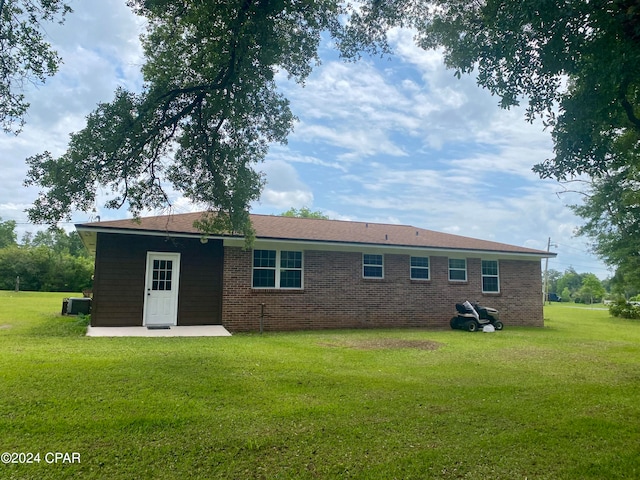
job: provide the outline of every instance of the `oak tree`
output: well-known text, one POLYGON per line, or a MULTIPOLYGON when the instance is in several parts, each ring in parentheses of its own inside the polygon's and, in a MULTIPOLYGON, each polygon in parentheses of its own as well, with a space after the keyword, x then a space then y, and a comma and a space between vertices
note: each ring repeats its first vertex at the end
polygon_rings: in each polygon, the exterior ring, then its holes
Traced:
POLYGON ((555 154, 532 168, 543 178, 553 178, 563 182, 587 182, 585 202, 574 209, 587 221, 580 232, 593 238, 596 251, 609 263, 623 268, 640 286, 640 275, 632 276, 640 264, 640 79, 640 0, 440 0, 382 0, 367 2, 352 16, 349 24, 351 48, 354 52, 378 45, 386 46, 386 36, 390 26, 407 26, 415 28, 417 43, 427 49, 441 49, 447 66, 453 69, 456 76, 474 73, 478 84, 497 96, 499 105, 505 109, 526 103, 526 120, 540 119, 551 130, 555 154))
MULTIPOLYGON (((587 182, 589 188, 579 188, 586 195, 584 203, 575 209, 586 221, 580 232, 592 238, 596 251, 609 263, 624 269, 630 277, 640 264, 640 101, 640 0, 511 0, 432 0, 426 9, 413 15, 413 24, 418 31, 417 41, 426 48, 443 48, 445 63, 459 75, 475 72, 478 84, 498 96, 500 106, 507 108, 523 103, 527 105, 526 117, 530 122, 539 117, 550 128, 554 144, 554 156, 534 166, 534 170, 543 178, 553 178, 563 182, 587 182)), ((363 10, 362 25, 369 23, 375 18, 376 9, 363 10)), ((635 280, 640 286, 640 276, 636 275, 635 280)))
MULTIPOLYGON (((274 77, 279 68, 302 83, 317 60, 320 34, 329 31, 343 55, 356 59, 361 52, 389 52, 387 34, 392 27, 413 27, 419 46, 442 49, 446 64, 459 76, 474 72, 479 84, 497 96, 503 109, 525 103, 527 120, 541 119, 552 131, 555 156, 533 167, 543 177, 561 180, 594 179, 592 194, 622 175, 631 195, 617 208, 624 214, 638 202, 633 190, 638 180, 635 170, 639 163, 640 135, 640 0, 365 0, 357 2, 330 0, 225 0, 210 2, 159 0, 131 0, 130 6, 147 20, 148 32, 142 37, 146 61, 143 70, 145 86, 141 93, 118 90, 113 101, 101 105, 88 117, 86 128, 72 136, 67 152, 58 159, 46 152, 30 158, 27 182, 45 188, 29 213, 31 220, 53 222, 69 216, 71 211, 93 209, 99 188, 108 196, 107 206, 116 208, 127 204, 134 213, 170 203, 167 185, 217 214, 201 224, 203 230, 232 229, 250 232, 247 205, 259 195, 263 181, 255 166, 265 157, 270 142, 285 142, 294 120, 287 101, 277 90, 274 77)), ((604 206, 617 201, 613 194, 581 212, 588 219, 605 218, 614 234, 627 236, 629 217, 621 219, 604 206)))
POLYGON ((166 207, 171 204, 170 189, 174 190, 213 213, 198 224, 202 231, 240 231, 250 236, 251 230, 248 214, 249 203, 258 198, 263 184, 262 175, 254 168, 265 156, 270 142, 285 142, 295 120, 288 101, 276 88, 275 73, 282 69, 299 82, 303 82, 319 59, 317 52, 322 32, 328 31, 337 34, 340 29, 338 17, 343 10, 335 0, 222 0, 213 2, 156 0, 131 0, 129 4, 135 13, 146 18, 148 30, 141 38, 146 61, 143 67, 144 89, 139 93, 118 89, 112 102, 101 104, 89 115, 84 129, 72 135, 67 152, 56 159, 47 151, 26 160, 30 167, 26 183, 39 185, 45 189, 28 212, 30 220, 52 223, 68 217, 73 210, 91 210, 95 204, 97 191, 101 188, 109 197, 105 205, 110 209, 127 205, 135 215, 144 209, 166 207))

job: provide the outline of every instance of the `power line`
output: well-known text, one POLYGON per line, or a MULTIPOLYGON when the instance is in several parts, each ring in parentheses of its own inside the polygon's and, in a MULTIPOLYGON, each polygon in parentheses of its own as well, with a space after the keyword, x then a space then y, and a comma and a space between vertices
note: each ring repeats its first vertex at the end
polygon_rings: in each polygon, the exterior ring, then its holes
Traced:
POLYGON ((614 267, 599 266, 593 265, 586 265, 578 263, 566 262, 558 262, 554 259, 551 259, 551 268, 557 270, 561 268, 579 268, 588 272, 593 271, 612 273, 611 271, 614 267))
MULTIPOLYGON (((15 221, 16 225, 27 225, 42 226, 46 226, 50 224, 43 223, 25 222, 19 222, 15 221)), ((56 222, 56 224, 71 225, 78 223, 83 223, 82 221, 78 222, 74 222, 56 222)))
POLYGON ((568 268, 569 267, 584 269, 593 271, 594 270, 604 272, 609 272, 612 270, 609 268, 604 267, 588 266, 571 263, 566 263, 568 264, 560 264, 563 266, 568 268))
POLYGON ((589 254, 593 254, 593 252, 579 248, 576 247, 571 245, 563 244, 558 244, 557 243, 558 247, 562 247, 571 249, 582 253, 589 254))

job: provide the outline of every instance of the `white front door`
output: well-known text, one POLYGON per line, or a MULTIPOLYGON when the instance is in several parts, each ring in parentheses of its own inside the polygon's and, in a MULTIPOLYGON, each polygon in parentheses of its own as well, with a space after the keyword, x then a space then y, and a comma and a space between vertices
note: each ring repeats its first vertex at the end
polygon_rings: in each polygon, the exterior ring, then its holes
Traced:
POLYGON ((170 253, 148 252, 147 257, 146 277, 144 311, 144 326, 177 325, 178 287, 180 264, 180 253, 170 253))

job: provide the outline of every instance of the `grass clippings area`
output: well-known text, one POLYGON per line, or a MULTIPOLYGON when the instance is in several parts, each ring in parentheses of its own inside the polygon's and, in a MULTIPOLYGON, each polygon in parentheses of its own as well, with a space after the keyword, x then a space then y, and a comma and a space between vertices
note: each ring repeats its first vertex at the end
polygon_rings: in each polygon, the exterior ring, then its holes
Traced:
POLYGON ((251 334, 209 338, 91 338, 83 336, 83 319, 58 315, 63 294, 0 293, 0 452, 40 453, 40 463, 0 465, 0 478, 32 479, 87 478, 129 479, 134 478, 312 479, 319 478, 396 479, 640 479, 640 322, 610 318, 607 311, 555 305, 546 308, 546 328, 510 328, 494 333, 420 330, 362 330, 251 334), (50 463, 44 457, 48 452, 79 453, 80 462, 72 462, 73 457, 50 463))
POLYGON ((440 343, 428 340, 407 339, 401 338, 385 338, 363 339, 358 339, 352 340, 347 338, 337 340, 333 342, 320 342, 318 345, 332 347, 343 347, 368 350, 387 349, 395 349, 410 348, 422 350, 434 350, 440 347, 440 343))

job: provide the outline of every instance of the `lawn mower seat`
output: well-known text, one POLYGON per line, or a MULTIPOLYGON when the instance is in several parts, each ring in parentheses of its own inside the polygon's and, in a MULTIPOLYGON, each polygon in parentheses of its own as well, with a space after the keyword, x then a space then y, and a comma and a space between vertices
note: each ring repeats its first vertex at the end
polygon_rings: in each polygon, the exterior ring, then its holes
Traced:
POLYGON ((457 303, 455 305, 456 311, 460 314, 466 314, 471 313, 463 304, 457 303))

